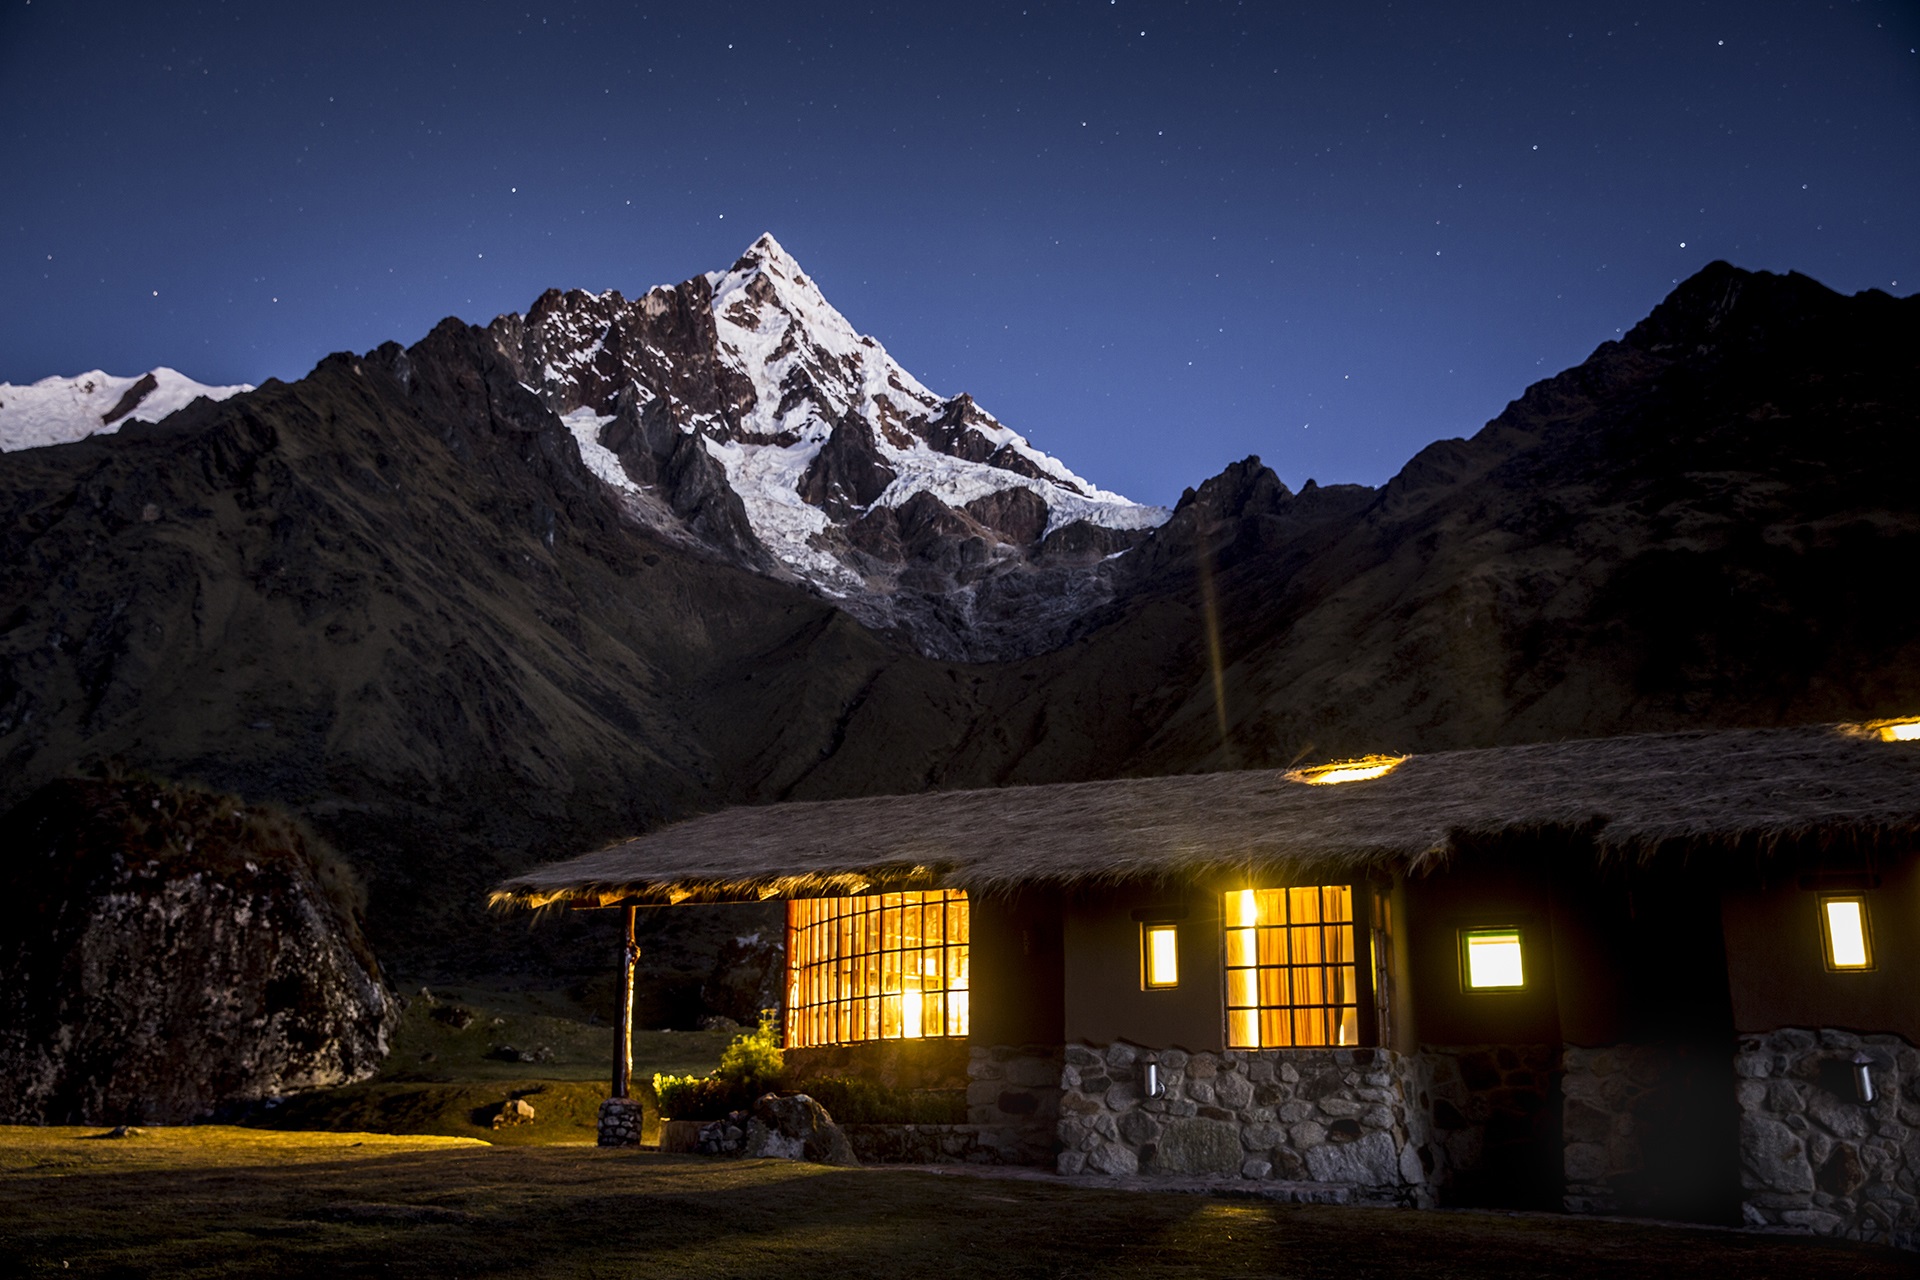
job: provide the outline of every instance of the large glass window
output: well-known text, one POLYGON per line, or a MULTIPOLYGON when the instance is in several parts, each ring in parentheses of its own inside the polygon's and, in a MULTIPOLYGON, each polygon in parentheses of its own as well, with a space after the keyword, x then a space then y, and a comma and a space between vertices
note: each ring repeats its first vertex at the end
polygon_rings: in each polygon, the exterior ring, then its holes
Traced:
POLYGON ((969 1011, 969 904, 962 890, 933 890, 789 901, 787 937, 788 991, 786 1042, 789 1048, 875 1040, 967 1035, 969 1011))
POLYGON ((1234 1049, 1319 1046, 1351 1046, 1360 1043, 1359 992, 1351 885, 1229 891, 1225 896, 1228 1047, 1234 1049))

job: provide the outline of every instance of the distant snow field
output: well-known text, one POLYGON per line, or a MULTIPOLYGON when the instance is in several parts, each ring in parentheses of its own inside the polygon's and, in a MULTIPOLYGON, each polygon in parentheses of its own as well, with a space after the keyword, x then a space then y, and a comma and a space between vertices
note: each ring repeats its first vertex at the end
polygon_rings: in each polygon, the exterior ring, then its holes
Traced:
POLYGON ((0 382, 0 453, 73 442, 95 434, 110 434, 129 421, 157 422, 202 396, 217 401, 254 389, 251 385, 211 386, 199 383, 170 368, 159 367, 146 374, 121 377, 96 370, 70 377, 47 377, 24 387, 0 382))

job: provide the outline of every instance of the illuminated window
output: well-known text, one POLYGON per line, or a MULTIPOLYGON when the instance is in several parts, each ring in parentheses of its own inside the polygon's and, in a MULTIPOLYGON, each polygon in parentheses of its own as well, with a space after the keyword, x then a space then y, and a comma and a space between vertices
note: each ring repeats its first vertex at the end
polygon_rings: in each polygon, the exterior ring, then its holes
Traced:
POLYGON ((1389 773, 1408 757, 1373 755, 1358 759, 1304 767, 1287 771, 1284 776, 1289 780, 1312 785, 1330 785, 1374 779, 1389 773))
POLYGON ((1147 924, 1142 926, 1143 987, 1149 989, 1171 988, 1178 985, 1178 961, 1177 926, 1170 924, 1147 924))
POLYGON ((1834 970, 1870 970, 1873 966, 1865 900, 1857 895, 1821 897, 1820 901, 1825 960, 1828 968, 1834 970))
POLYGON ((1339 885, 1227 892, 1225 903, 1228 1048, 1239 1048, 1354 1045, 1359 1042, 1359 999, 1351 886, 1339 885))
POLYGON ((969 904, 963 891, 934 890, 788 902, 788 977, 787 1046, 798 1047, 877 1040, 967 1035, 969 1015, 969 904))
POLYGON ((1477 991, 1516 990, 1525 986, 1521 932, 1516 929, 1463 930, 1461 936, 1463 981, 1467 989, 1477 991))

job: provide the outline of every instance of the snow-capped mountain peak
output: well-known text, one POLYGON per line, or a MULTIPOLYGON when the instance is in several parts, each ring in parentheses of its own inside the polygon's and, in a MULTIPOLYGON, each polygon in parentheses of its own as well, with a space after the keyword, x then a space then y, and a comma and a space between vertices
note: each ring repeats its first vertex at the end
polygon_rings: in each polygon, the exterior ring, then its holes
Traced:
POLYGON ((727 268, 627 300, 621 294, 548 291, 526 315, 497 318, 492 331, 524 381, 564 418, 591 465, 639 518, 672 524, 767 571, 795 576, 842 600, 871 602, 896 595, 904 582, 925 583, 948 596, 1039 558, 1093 563, 1131 545, 1169 514, 1100 489, 996 419, 966 394, 945 396, 930 389, 834 307, 796 259, 767 233, 727 268), (617 458, 627 484, 608 477, 608 458, 617 458))
POLYGON ((0 382, 0 452, 67 443, 92 435, 116 433, 125 423, 135 421, 156 422, 202 397, 218 401, 253 389, 252 385, 208 386, 163 365, 141 375, 115 377, 97 369, 70 377, 48 377, 22 387, 0 382))

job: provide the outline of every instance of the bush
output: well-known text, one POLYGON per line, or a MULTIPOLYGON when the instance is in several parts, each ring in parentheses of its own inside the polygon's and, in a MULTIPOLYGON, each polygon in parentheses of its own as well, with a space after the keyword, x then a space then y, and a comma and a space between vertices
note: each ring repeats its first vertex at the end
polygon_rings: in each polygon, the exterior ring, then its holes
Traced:
POLYGON ((801 1089, 821 1104, 838 1123, 865 1124, 958 1124, 967 1122, 966 1096, 964 1090, 907 1090, 857 1078, 835 1077, 808 1081, 801 1089))
POLYGON ((732 1111, 744 1109, 763 1093, 778 1090, 783 1082, 784 1060, 780 1044, 780 1030, 771 1012, 763 1012, 758 1026, 735 1037, 724 1051, 718 1068, 706 1077, 654 1075, 653 1085, 662 1119, 711 1120, 722 1118, 732 1111))
POLYGON ((728 1045, 714 1074, 721 1079, 743 1083, 762 1082, 766 1088, 776 1088, 784 1076, 784 1057, 780 1044, 781 1032, 771 1011, 762 1011, 757 1027, 738 1036, 728 1045))

